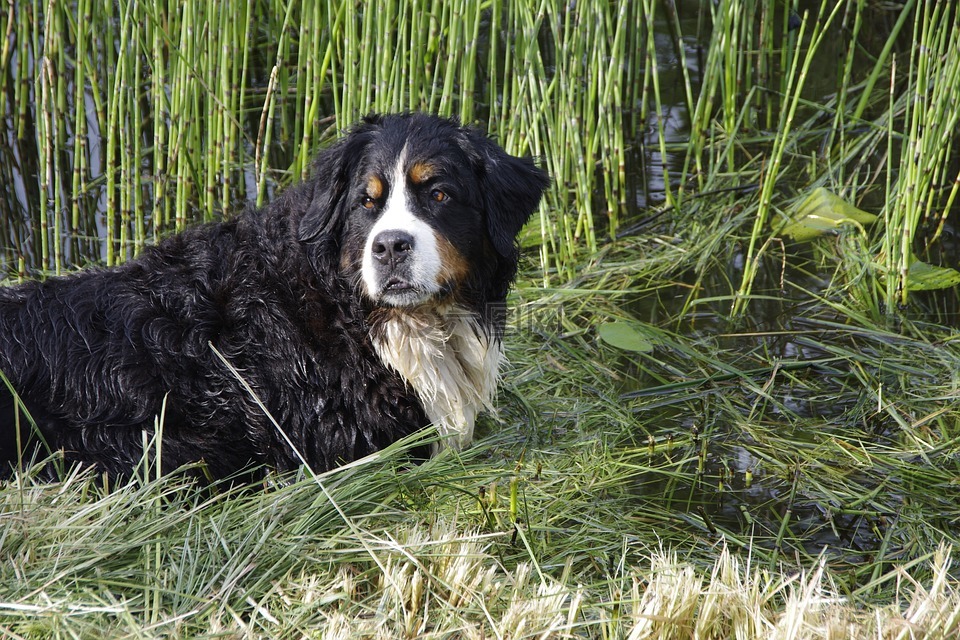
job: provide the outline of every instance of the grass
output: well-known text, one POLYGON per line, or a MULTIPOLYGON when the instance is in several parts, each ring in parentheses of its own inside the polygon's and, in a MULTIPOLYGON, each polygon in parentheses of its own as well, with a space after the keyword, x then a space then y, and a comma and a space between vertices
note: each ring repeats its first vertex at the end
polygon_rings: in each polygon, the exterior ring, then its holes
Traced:
POLYGON ((769 0, 686 3, 566 3, 544 0, 481 3, 414 0, 377 5, 333 0, 304 7, 285 2, 18 3, 1 17, 0 126, 11 150, 0 149, 2 174, 0 248, 10 278, 59 273, 87 263, 121 263, 155 238, 196 220, 221 218, 304 174, 314 151, 367 110, 427 109, 481 125, 513 152, 539 155, 555 182, 523 241, 528 259, 515 292, 499 415, 482 423, 476 447, 411 467, 402 453, 410 442, 324 477, 276 479, 259 488, 216 493, 144 471, 142 483, 105 489, 98 479, 67 472, 58 483, 40 483, 29 470, 0 487, 0 637, 243 637, 951 638, 960 631, 958 580, 960 428, 956 285, 937 288, 918 278, 916 265, 955 265, 957 48, 951 45, 960 14, 951 3, 904 3, 902 10, 856 1, 805 3, 806 12, 769 0), (818 186, 877 216, 875 224, 840 223, 811 243, 792 242, 780 232, 818 186), (632 339, 610 343, 611 324, 632 339))
POLYGON ((643 542, 643 528, 669 529, 670 514, 658 516, 632 505, 623 482, 647 474, 682 476, 684 443, 676 443, 672 459, 647 450, 612 450, 599 441, 578 446, 557 440, 550 446, 527 445, 527 455, 518 460, 516 433, 499 432, 462 457, 447 455, 419 467, 405 467, 399 448, 324 478, 322 492, 313 478, 233 493, 209 494, 170 478, 104 491, 90 478, 71 475, 58 485, 38 484, 26 473, 4 491, 3 584, 0 617, 9 636, 209 637, 214 636, 295 637, 471 637, 582 636, 615 638, 726 637, 862 637, 911 630, 917 637, 952 637, 960 623, 960 608, 949 550, 939 547, 868 582, 858 591, 837 581, 826 554, 796 574, 766 567, 762 553, 736 553, 722 537, 700 534, 711 555, 694 556, 688 545, 643 542), (881 588, 892 597, 883 607, 855 608, 881 588))

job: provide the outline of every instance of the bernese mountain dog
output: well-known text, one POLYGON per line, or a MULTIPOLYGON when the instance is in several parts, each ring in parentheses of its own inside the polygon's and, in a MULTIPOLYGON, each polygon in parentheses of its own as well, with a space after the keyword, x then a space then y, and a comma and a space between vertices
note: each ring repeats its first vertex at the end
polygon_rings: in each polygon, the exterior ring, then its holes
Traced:
POLYGON ((193 463, 209 477, 220 480, 251 469, 287 471, 305 464, 316 473, 368 455, 432 423, 442 445, 458 449, 471 443, 476 415, 492 403, 498 378, 505 297, 518 269, 517 234, 538 205, 549 179, 530 159, 510 156, 478 130, 425 114, 369 115, 317 158, 311 179, 284 190, 269 206, 168 237, 124 265, 0 288, 0 466, 6 472, 48 452, 61 451, 65 462, 89 465, 110 476, 128 477, 146 459, 165 473, 193 463))

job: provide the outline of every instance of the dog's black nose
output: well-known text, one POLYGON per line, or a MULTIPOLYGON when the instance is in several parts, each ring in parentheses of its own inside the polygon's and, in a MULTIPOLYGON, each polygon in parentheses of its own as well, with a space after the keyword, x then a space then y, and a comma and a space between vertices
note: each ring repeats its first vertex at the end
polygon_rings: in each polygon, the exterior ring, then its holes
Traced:
POLYGON ((388 230, 379 233, 374 237, 371 249, 374 258, 379 262, 392 265, 402 262, 414 250, 414 239, 412 235, 400 230, 388 230))

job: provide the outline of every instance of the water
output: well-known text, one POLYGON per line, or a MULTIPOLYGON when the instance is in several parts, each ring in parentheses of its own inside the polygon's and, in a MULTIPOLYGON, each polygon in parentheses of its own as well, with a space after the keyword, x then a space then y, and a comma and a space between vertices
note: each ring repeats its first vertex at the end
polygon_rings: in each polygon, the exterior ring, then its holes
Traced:
MULTIPOLYGON (((858 408, 834 399, 848 382, 848 371, 838 376, 823 361, 831 356, 805 337, 815 328, 803 313, 809 298, 780 290, 780 263, 772 257, 756 281, 755 290, 760 296, 746 319, 733 324, 729 319, 730 279, 720 273, 701 281, 703 299, 717 299, 682 318, 683 334, 708 360, 714 354, 752 376, 724 376, 722 370, 706 371, 718 378, 678 389, 658 389, 658 382, 624 361, 621 369, 630 372, 621 398, 635 405, 636 421, 658 439, 673 433, 677 442, 687 442, 668 455, 675 463, 669 480, 652 473, 638 479, 635 490, 641 505, 654 510, 667 498, 667 507, 685 515, 684 527, 698 527, 708 538, 722 533, 731 544, 800 550, 813 557, 825 549, 834 562, 855 564, 866 560, 881 544, 877 523, 891 514, 863 509, 851 514, 823 500, 823 495, 803 490, 810 485, 806 474, 817 472, 804 463, 802 451, 815 449, 817 441, 835 431, 841 438, 844 425, 858 408), (799 456, 794 460, 784 459, 781 449, 786 441, 799 456), (770 361, 781 362, 779 372, 769 366, 770 361), (769 385, 769 395, 756 392, 769 385)), ((676 326, 690 289, 672 285, 637 299, 631 307, 636 315, 654 325, 676 326)), ((666 348, 661 348, 643 363, 646 369, 657 369, 656 362, 664 362, 663 376, 670 371, 698 371, 683 361, 689 357, 666 348)), ((824 282, 801 255, 786 277, 810 291, 820 291, 824 282)), ((849 482, 875 483, 866 477, 850 477, 849 482)), ((663 462, 652 455, 650 463, 663 462)))

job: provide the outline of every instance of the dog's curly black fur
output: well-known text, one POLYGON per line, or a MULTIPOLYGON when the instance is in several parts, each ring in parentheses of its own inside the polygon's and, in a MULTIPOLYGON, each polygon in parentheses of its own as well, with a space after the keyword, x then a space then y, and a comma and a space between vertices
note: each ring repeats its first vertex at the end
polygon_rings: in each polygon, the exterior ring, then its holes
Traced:
POLYGON ((475 316, 482 329, 498 337, 503 319, 484 310, 502 301, 517 269, 516 234, 537 205, 548 179, 529 159, 511 157, 480 133, 447 120, 419 114, 369 117, 318 157, 311 179, 284 191, 272 204, 224 222, 196 227, 166 239, 123 266, 0 288, 0 367, 37 426, 33 429, 2 382, 0 392, 0 473, 40 452, 62 450, 66 461, 92 465, 110 475, 127 476, 143 457, 144 434, 153 435, 162 409, 162 471, 201 460, 214 478, 224 478, 255 466, 283 471, 298 467, 300 460, 251 395, 215 353, 214 348, 237 369, 314 471, 324 470, 376 451, 430 422, 423 402, 407 381, 377 354, 370 335, 374 312, 405 313, 405 308, 381 304, 360 292, 357 262, 346 249, 368 224, 357 223, 356 185, 381 156, 396 156, 400 146, 419 148, 436 163, 453 166, 451 174, 473 201, 462 203, 458 215, 481 219, 486 233, 460 253, 471 269, 467 278, 425 303, 438 306, 449 298, 475 316))

